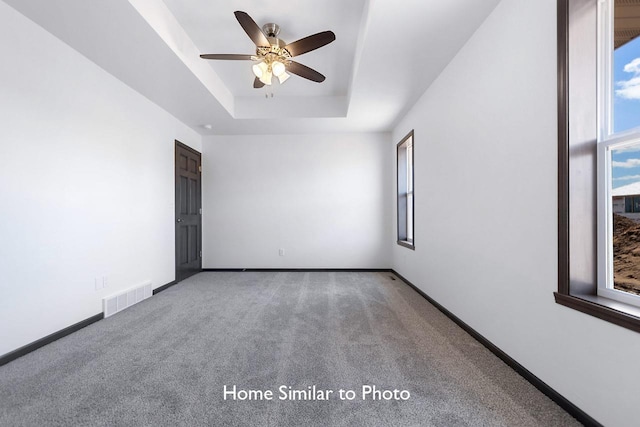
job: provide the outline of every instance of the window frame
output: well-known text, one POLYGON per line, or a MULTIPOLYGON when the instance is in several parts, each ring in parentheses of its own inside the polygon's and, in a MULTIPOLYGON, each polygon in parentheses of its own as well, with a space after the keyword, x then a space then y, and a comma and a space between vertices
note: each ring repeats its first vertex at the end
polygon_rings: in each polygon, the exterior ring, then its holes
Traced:
POLYGON ((597 248, 598 234, 597 199, 598 175, 597 164, 598 136, 598 118, 603 116, 598 100, 602 98, 597 85, 598 72, 597 57, 598 51, 592 43, 598 43, 597 7, 599 2, 593 0, 557 0, 558 34, 557 59, 558 71, 558 291, 553 294, 557 303, 640 333, 640 307, 598 295, 597 248))
POLYGON ((397 228, 397 244, 415 251, 415 182, 414 177, 415 171, 414 167, 415 163, 415 145, 414 130, 411 130, 396 146, 396 187, 397 201, 396 206, 397 228), (409 215, 408 203, 409 195, 411 195, 411 210, 409 215), (410 167, 401 165, 401 160, 410 163, 410 167), (401 206, 404 196, 404 211, 401 206), (411 238, 407 237, 411 228, 411 238), (403 156, 401 150, 407 151, 403 156), (411 154, 407 154, 410 150, 411 154))

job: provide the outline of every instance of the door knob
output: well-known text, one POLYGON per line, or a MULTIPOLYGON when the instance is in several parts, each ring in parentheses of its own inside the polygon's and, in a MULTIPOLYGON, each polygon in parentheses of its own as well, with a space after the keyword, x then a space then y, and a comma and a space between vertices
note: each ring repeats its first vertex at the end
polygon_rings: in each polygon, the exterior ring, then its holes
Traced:
POLYGON ((178 218, 177 221, 179 223, 183 221, 181 218, 178 218))

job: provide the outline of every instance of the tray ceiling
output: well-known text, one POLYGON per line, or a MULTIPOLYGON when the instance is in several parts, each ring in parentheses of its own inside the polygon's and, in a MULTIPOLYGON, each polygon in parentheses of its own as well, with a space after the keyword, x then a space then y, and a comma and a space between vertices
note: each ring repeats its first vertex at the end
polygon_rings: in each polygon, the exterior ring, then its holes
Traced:
POLYGON ((3 0, 116 77, 202 134, 276 134, 280 133, 389 131, 397 121, 428 87, 493 9, 500 0, 410 0, 400 3, 389 0, 327 0, 320 3, 307 0, 206 0, 113 0, 106 2, 31 0, 3 0), (317 70, 326 76, 325 82, 319 84, 294 76, 282 85, 272 87, 273 97, 265 98, 265 89, 254 89, 250 61, 208 61, 198 58, 200 53, 229 53, 252 54, 255 48, 234 17, 234 10, 245 10, 260 26, 271 21, 281 26, 280 38, 290 42, 324 30, 332 30, 336 35, 336 41, 322 48, 297 57, 297 61, 317 70))

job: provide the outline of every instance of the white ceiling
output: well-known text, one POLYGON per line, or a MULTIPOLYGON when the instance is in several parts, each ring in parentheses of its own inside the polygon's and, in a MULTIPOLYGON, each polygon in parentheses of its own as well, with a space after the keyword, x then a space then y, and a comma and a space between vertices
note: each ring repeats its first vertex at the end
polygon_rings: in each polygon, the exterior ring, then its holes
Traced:
POLYGON ((69 0, 3 0, 109 72, 202 134, 262 134, 365 131, 388 131, 428 87, 500 0, 325 0, 321 2, 306 0, 119 0, 102 1, 69 0), (227 53, 254 54, 255 48, 232 14, 236 10, 244 10, 261 26, 268 22, 276 22, 281 28, 280 39, 291 42, 317 32, 331 30, 336 34, 336 42, 298 57, 297 61, 326 75, 325 82, 318 84, 294 75, 282 85, 273 87, 274 97, 265 99, 265 89, 254 89, 250 61, 207 61, 199 58, 200 53, 227 53))

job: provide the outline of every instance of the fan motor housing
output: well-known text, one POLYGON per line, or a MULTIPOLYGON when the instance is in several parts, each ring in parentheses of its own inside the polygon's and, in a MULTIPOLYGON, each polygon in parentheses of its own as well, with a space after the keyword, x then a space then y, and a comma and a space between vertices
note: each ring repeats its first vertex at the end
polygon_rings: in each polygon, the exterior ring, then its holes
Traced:
POLYGON ((269 38, 273 38, 277 37, 280 31, 280 27, 277 24, 273 23, 267 23, 263 25, 262 29, 265 35, 269 38))

